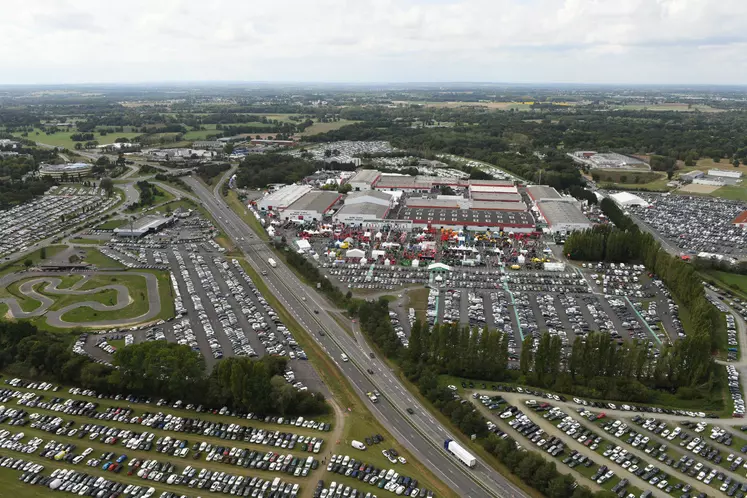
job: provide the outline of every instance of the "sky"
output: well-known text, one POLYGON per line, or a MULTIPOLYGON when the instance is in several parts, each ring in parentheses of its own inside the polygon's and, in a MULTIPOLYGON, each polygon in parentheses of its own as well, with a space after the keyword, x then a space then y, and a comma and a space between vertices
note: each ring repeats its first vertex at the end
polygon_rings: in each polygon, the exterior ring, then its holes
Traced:
POLYGON ((307 82, 458 82, 644 84, 747 84, 747 1, 743 0, 201 0, 0 0, 0 84, 48 84, 224 81, 307 82))

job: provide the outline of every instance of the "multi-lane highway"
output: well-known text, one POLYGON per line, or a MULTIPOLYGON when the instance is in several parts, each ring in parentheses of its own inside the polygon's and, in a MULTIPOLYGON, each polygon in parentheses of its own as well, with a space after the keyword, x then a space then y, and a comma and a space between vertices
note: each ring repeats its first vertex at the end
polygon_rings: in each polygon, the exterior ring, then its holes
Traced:
POLYGON ((353 339, 327 312, 323 299, 315 290, 305 285, 280 260, 274 269, 266 261, 274 254, 225 202, 219 194, 219 186, 212 192, 194 178, 185 178, 205 207, 233 240, 255 270, 267 273, 263 280, 283 305, 332 358, 354 387, 357 393, 383 425, 424 464, 445 483, 462 497, 512 497, 527 496, 524 492, 479 458, 475 469, 466 468, 442 449, 444 440, 453 437, 404 387, 394 373, 379 359, 370 357, 371 350, 365 342, 353 339), (383 395, 383 400, 372 405, 365 394, 377 388, 383 395), (344 352, 351 359, 344 363, 339 356, 344 352), (326 332, 324 336, 318 335, 321 328, 326 332), (415 412, 411 416, 407 412, 408 407, 415 412), (373 375, 367 374, 367 369, 374 371, 373 375))

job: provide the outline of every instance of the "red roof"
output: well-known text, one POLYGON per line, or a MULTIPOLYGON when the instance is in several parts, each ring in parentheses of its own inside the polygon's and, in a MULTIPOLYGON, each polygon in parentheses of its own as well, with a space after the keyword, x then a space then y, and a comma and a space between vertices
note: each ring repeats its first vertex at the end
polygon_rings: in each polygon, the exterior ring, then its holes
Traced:
POLYGON ((732 223, 735 224, 743 224, 747 223, 747 210, 741 212, 734 220, 732 223))

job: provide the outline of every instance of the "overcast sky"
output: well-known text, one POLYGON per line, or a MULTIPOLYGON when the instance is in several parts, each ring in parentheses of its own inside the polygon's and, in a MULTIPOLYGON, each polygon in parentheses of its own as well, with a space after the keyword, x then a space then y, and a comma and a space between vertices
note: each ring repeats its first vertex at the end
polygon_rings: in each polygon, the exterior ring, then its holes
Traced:
POLYGON ((0 0, 0 84, 183 81, 384 82, 648 83, 688 83, 747 84, 747 0, 237 0, 0 0))

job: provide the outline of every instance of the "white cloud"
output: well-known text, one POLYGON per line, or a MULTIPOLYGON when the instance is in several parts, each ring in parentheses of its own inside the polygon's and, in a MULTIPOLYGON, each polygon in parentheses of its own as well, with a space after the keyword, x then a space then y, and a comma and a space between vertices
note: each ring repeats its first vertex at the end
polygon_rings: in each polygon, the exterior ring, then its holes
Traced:
POLYGON ((179 80, 312 81, 466 81, 624 83, 744 83, 747 64, 747 33, 739 22, 747 17, 747 2, 740 0, 277 0, 271 2, 228 0, 201 2, 194 0, 133 0, 126 2, 91 0, 0 0, 3 15, 0 19, 0 83, 47 83, 168 81, 179 80))

